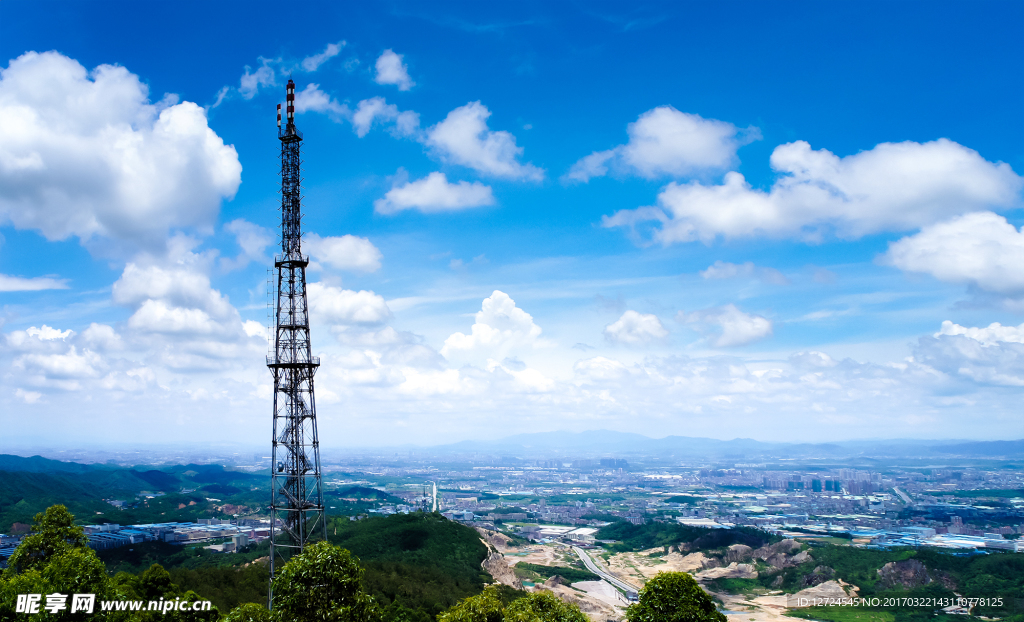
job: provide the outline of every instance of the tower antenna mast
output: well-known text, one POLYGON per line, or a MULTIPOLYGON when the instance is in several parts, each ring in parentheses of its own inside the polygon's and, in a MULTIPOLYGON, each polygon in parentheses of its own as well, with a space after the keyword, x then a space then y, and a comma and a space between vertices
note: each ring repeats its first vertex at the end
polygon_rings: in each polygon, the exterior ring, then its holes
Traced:
POLYGON ((268 607, 273 607, 273 583, 277 566, 304 549, 313 540, 326 539, 326 533, 313 380, 320 358, 312 356, 305 275, 308 259, 301 252, 301 203, 300 148, 303 137, 294 124, 294 83, 290 78, 287 84, 286 123, 282 128, 281 105, 277 109, 278 136, 281 143, 281 254, 274 259, 277 275, 274 344, 274 353, 266 358, 274 380, 274 391, 271 488, 270 581, 268 592, 268 607))

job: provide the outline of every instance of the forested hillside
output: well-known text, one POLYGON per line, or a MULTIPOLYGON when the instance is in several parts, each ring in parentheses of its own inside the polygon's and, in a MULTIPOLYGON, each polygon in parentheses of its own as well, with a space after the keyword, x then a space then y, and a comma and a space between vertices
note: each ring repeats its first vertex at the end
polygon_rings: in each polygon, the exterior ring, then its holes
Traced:
POLYGON ((328 527, 328 540, 349 550, 360 559, 365 570, 364 581, 367 591, 396 612, 401 611, 411 620, 432 621, 437 614, 464 598, 480 593, 490 578, 481 566, 489 551, 474 529, 448 520, 437 514, 419 512, 351 521, 344 517, 330 519, 328 527))
MULTIPOLYGON (((465 597, 479 594, 490 578, 480 565, 489 552, 475 530, 431 513, 411 513, 352 521, 345 517, 329 517, 327 540, 353 552, 364 569, 363 582, 366 590, 393 614, 408 621, 429 622, 439 613, 465 597)), ((199 545, 183 546, 157 542, 101 551, 99 555, 110 573, 123 572, 140 574, 153 564, 159 564, 168 570, 175 584, 211 600, 222 612, 247 602, 265 602, 266 592, 268 542, 250 546, 238 553, 213 553, 199 545)))
POLYGON ((257 509, 266 504, 268 485, 267 476, 228 470, 218 465, 180 465, 165 469, 112 467, 104 465, 83 465, 45 459, 37 456, 28 458, 0 454, 0 533, 25 531, 35 515, 53 504, 63 504, 84 523, 112 522, 126 524, 194 520, 205 517, 228 517, 233 514, 257 509), (124 501, 125 507, 121 510, 108 502, 113 500, 124 501))

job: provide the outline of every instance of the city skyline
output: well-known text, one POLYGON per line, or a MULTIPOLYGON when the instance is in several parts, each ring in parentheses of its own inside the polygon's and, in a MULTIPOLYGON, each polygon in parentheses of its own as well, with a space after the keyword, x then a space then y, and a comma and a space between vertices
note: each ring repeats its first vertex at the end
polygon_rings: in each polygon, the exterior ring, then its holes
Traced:
POLYGON ((0 420, 11 445, 184 443, 198 435, 254 444, 270 440, 271 375, 266 371, 267 281, 280 225, 275 114, 289 76, 296 81, 296 124, 304 134, 303 252, 310 255, 309 289, 320 428, 325 447, 429 445, 554 430, 613 430, 647 435, 799 442, 888 438, 1000 440, 1024 437, 1019 403, 1024 391, 1023 122, 1024 87, 1010 76, 1023 55, 1011 32, 1023 9, 1007 3, 938 3, 925 16, 912 5, 727 5, 609 4, 466 7, 398 3, 358 7, 307 3, 288 15, 301 29, 284 28, 274 4, 191 4, 102 11, 66 2, 54 13, 28 3, 4 3, 0 27, 0 420))

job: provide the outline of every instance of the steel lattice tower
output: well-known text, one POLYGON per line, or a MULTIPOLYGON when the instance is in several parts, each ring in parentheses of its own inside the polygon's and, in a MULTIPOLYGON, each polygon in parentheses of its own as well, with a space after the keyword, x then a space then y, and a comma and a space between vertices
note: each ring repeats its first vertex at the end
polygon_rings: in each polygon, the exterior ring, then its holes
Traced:
POLYGON ((287 124, 281 128, 281 106, 278 105, 277 123, 281 149, 282 204, 281 255, 274 258, 277 274, 274 353, 266 359, 274 379, 274 407, 273 416, 270 575, 268 606, 272 607, 275 565, 300 552, 314 539, 326 539, 326 526, 323 503, 313 381, 320 360, 311 354, 305 272, 309 260, 301 254, 301 205, 300 148, 303 137, 294 125, 294 81, 287 82, 287 124), (281 530, 275 534, 278 518, 282 521, 281 530))

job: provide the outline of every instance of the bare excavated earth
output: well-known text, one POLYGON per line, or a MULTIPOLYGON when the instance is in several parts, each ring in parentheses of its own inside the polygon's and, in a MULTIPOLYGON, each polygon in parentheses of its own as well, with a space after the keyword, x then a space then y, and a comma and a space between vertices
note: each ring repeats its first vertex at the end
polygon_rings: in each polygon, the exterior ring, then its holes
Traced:
POLYGON ((626 604, 615 588, 603 581, 583 582, 583 587, 570 586, 559 576, 552 577, 542 585, 524 588, 520 579, 515 576, 513 568, 519 561, 548 566, 569 566, 578 559, 568 546, 549 544, 533 544, 520 548, 509 546, 507 537, 502 534, 478 528, 482 541, 493 550, 482 566, 496 582, 529 591, 542 589, 550 591, 566 602, 574 603, 595 622, 616 622, 624 620, 624 609, 626 604))
POLYGON ((789 609, 801 606, 801 597, 808 605, 816 598, 825 598, 838 599, 856 597, 858 587, 839 581, 828 581, 793 594, 764 595, 753 597, 742 595, 734 595, 709 591, 723 602, 723 612, 731 622, 793 622, 794 618, 785 615, 789 609))
MULTIPOLYGON (((662 552, 660 547, 649 551, 645 551, 630 553, 618 553, 609 557, 607 561, 597 556, 592 556, 597 563, 606 569, 606 571, 628 583, 639 587, 644 585, 648 579, 663 571, 672 571, 677 569, 675 563, 671 564, 667 561, 668 556, 660 557, 650 557, 648 552, 655 551, 662 552)), ((676 553, 677 559, 673 560, 679 562, 683 557, 676 553)))
POLYGON ((723 612, 730 622, 794 622, 794 618, 786 616, 787 609, 785 596, 762 596, 750 599, 742 595, 734 595, 712 592, 714 596, 718 597, 723 603, 723 612))
POLYGON ((805 604, 801 601, 806 601, 811 604, 816 599, 832 599, 836 600, 845 598, 856 597, 859 588, 846 583, 841 580, 830 580, 808 588, 787 596, 788 606, 793 607, 810 606, 805 604))
POLYGON ((548 566, 567 566, 579 560, 569 547, 563 545, 549 544, 531 544, 531 545, 519 548, 507 548, 504 552, 509 565, 513 567, 516 563, 523 562, 548 566))
POLYGON ((691 573, 699 580, 711 580, 721 578, 757 578, 754 561, 759 558, 780 569, 796 566, 812 559, 809 553, 801 550, 801 545, 793 540, 786 540, 755 550, 746 545, 736 544, 727 548, 724 557, 709 557, 700 552, 684 554, 672 546, 666 555, 661 547, 630 553, 620 553, 613 555, 604 564, 611 573, 628 582, 641 586, 649 579, 660 572, 669 571, 679 571, 691 573))
POLYGON ((624 596, 610 584, 605 581, 601 580, 599 581, 589 581, 573 583, 571 587, 586 592, 588 596, 598 599, 612 607, 623 608, 628 604, 624 596))
MULTIPOLYGON (((602 564, 611 573, 629 583, 639 586, 645 585, 646 581, 661 572, 683 572, 694 573, 717 565, 717 560, 707 557, 701 552, 682 554, 674 550, 667 554, 651 558, 650 553, 660 553, 664 550, 659 547, 645 551, 630 553, 619 553, 611 556, 608 561, 602 564)), ((597 558, 598 563, 604 562, 601 558, 597 558)))
POLYGON ((699 581, 701 581, 725 578, 733 578, 754 579, 759 576, 753 564, 744 564, 733 562, 725 567, 711 568, 700 572, 693 576, 699 581))
MULTIPOLYGON (((559 577, 552 577, 542 585, 538 585, 533 588, 527 588, 531 591, 537 591, 541 589, 550 591, 564 601, 576 605, 595 622, 613 621, 617 622, 624 619, 624 607, 617 606, 609 602, 604 595, 593 595, 589 592, 565 585, 558 581, 559 577)), ((614 590, 609 584, 602 581, 586 583, 601 583, 614 590)))
MULTIPOLYGON (((662 571, 679 571, 691 573, 707 590, 707 582, 718 578, 758 578, 754 563, 758 558, 780 569, 795 566, 812 559, 809 551, 802 551, 799 543, 790 539, 754 550, 744 545, 731 545, 722 557, 709 557, 700 552, 686 554, 672 547, 667 555, 661 547, 638 552, 613 554, 607 560, 593 554, 594 561, 606 571, 640 588, 651 578, 662 571)), ((789 607, 796 606, 798 598, 845 598, 856 594, 857 588, 839 581, 827 580, 794 594, 767 595, 754 597, 713 592, 724 604, 724 612, 731 622, 793 622, 785 615, 789 607)), ((547 589, 566 601, 576 603, 594 622, 623 621, 626 603, 616 589, 604 581, 581 582, 568 586, 554 578, 529 590, 547 589)), ((520 561, 549 566, 571 565, 577 559, 568 547, 551 544, 533 544, 520 548, 508 546, 508 538, 499 533, 480 530, 483 541, 505 555, 498 558, 510 568, 520 561)))
POLYGON ((510 586, 516 589, 524 589, 521 581, 515 574, 502 553, 493 551, 481 564, 484 569, 491 575, 495 582, 510 586))
POLYGON ((486 529, 479 527, 475 527, 484 542, 491 545, 499 551, 503 553, 510 550, 514 550, 514 547, 509 547, 510 538, 502 533, 486 529))

